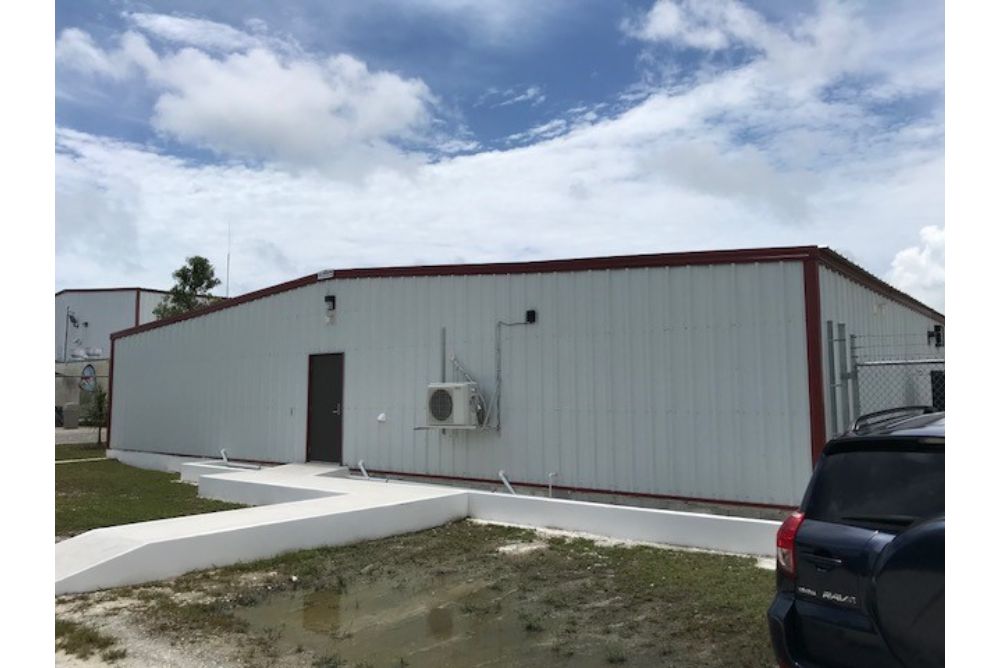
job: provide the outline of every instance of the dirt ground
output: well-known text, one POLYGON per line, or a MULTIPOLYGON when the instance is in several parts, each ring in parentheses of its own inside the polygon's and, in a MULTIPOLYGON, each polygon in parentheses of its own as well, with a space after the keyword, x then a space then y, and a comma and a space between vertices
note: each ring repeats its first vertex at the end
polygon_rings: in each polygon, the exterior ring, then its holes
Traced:
MULTIPOLYGON (((280 666, 543 666, 773 666, 764 616, 773 588, 773 573, 758 567, 756 559, 642 546, 613 545, 497 525, 462 521, 427 531, 344 547, 294 552, 273 559, 194 573, 163 583, 57 598, 57 619, 104 638, 108 661, 95 651, 85 661, 86 639, 57 655, 57 666, 280 666)), ((71 647, 68 635, 56 644, 71 647)))

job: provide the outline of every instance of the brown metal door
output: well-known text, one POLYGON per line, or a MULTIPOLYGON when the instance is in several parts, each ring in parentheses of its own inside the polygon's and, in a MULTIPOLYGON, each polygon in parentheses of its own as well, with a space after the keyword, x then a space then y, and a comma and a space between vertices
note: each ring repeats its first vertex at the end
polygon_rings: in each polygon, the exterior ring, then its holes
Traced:
POLYGON ((339 353, 310 355, 309 360, 307 441, 307 460, 342 463, 343 413, 343 354, 339 353))

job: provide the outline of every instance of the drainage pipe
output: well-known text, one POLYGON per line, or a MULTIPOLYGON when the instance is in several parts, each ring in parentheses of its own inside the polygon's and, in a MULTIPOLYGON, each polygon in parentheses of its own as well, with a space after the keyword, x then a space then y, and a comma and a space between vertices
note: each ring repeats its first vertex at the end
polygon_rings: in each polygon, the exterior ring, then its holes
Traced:
POLYGON ((364 459, 358 461, 358 466, 362 474, 365 479, 370 479, 370 476, 366 469, 364 465, 364 459))
POLYGON ((446 342, 447 340, 446 327, 442 327, 441 331, 441 383, 447 382, 446 377, 446 342))
POLYGON ((507 490, 511 495, 517 495, 516 491, 514 490, 506 476, 504 470, 499 470, 499 477, 503 483, 507 490))

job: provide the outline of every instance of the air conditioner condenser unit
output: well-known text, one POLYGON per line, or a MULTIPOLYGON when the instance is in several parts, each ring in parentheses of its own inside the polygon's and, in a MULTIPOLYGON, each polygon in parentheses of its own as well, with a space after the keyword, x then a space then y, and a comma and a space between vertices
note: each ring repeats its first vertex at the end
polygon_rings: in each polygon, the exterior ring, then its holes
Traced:
POLYGON ((432 383, 428 385, 426 407, 426 414, 427 426, 445 428, 479 428, 479 423, 477 411, 478 401, 478 393, 475 383, 461 382, 459 383, 432 383))

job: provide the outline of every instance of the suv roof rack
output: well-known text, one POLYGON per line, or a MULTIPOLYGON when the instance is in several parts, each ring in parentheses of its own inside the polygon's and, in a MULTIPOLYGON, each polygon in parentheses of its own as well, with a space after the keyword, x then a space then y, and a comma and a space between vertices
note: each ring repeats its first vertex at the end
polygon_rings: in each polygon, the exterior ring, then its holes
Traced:
POLYGON ((877 411, 859 416, 855 421, 850 431, 856 432, 899 421, 916 416, 930 414, 936 412, 935 408, 925 405, 913 405, 900 407, 877 411))

